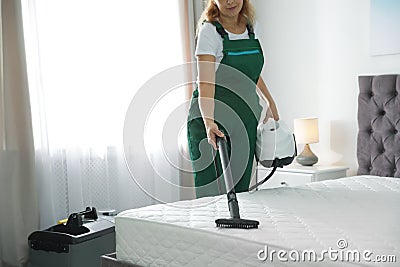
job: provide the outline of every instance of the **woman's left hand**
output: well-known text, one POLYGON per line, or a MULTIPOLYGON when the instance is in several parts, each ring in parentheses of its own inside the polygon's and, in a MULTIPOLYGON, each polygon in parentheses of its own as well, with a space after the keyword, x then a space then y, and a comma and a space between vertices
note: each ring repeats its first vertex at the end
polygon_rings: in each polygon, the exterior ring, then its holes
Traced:
POLYGON ((271 109, 270 107, 268 108, 267 109, 266 115, 263 121, 264 124, 271 118, 275 120, 275 121, 279 121, 279 115, 275 106, 275 108, 272 107, 271 109))

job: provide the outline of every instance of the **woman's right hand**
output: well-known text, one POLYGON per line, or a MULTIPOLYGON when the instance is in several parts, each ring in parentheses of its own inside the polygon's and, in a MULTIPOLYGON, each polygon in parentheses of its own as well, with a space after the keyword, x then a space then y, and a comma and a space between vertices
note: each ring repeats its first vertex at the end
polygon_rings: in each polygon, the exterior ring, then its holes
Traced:
POLYGON ((215 150, 219 149, 218 148, 216 140, 216 136, 223 137, 224 137, 224 133, 219 130, 218 126, 215 122, 211 121, 207 121, 205 126, 206 126, 207 139, 208 143, 212 145, 215 150))

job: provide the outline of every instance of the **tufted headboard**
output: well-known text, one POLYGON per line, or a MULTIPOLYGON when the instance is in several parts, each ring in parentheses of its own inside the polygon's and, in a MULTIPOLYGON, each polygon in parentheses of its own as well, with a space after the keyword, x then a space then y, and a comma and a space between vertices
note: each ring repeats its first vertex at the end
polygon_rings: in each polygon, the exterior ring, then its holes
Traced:
POLYGON ((359 81, 358 114, 358 123, 359 129, 357 141, 358 175, 367 174, 389 177, 400 177, 400 75, 381 75, 377 76, 360 76, 359 81))

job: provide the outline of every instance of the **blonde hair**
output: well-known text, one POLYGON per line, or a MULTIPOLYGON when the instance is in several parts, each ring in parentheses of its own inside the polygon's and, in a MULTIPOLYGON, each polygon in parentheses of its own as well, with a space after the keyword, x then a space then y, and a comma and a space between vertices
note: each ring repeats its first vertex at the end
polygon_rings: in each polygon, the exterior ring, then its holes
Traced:
MULTIPOLYGON (((214 21, 218 19, 220 15, 220 12, 214 0, 208 0, 208 3, 199 20, 197 26, 197 34, 204 21, 214 21)), ((242 9, 238 15, 246 19, 247 23, 253 26, 255 21, 255 10, 253 6, 250 2, 250 0, 243 0, 243 4, 242 9)))

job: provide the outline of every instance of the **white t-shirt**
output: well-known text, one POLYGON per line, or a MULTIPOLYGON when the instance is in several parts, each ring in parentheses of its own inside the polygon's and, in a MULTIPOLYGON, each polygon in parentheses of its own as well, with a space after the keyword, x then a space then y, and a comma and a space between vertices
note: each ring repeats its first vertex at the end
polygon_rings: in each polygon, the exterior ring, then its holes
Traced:
MULTIPOLYGON (((212 55, 216 57, 216 62, 218 63, 222 61, 223 55, 223 40, 221 36, 217 31, 215 26, 211 23, 205 22, 200 29, 198 36, 197 44, 195 52, 195 56, 202 55, 212 55)), ((230 40, 249 39, 247 27, 244 32, 240 34, 236 34, 226 31, 230 40)), ((258 39, 257 30, 257 22, 254 26, 254 30, 255 38, 258 39)))

